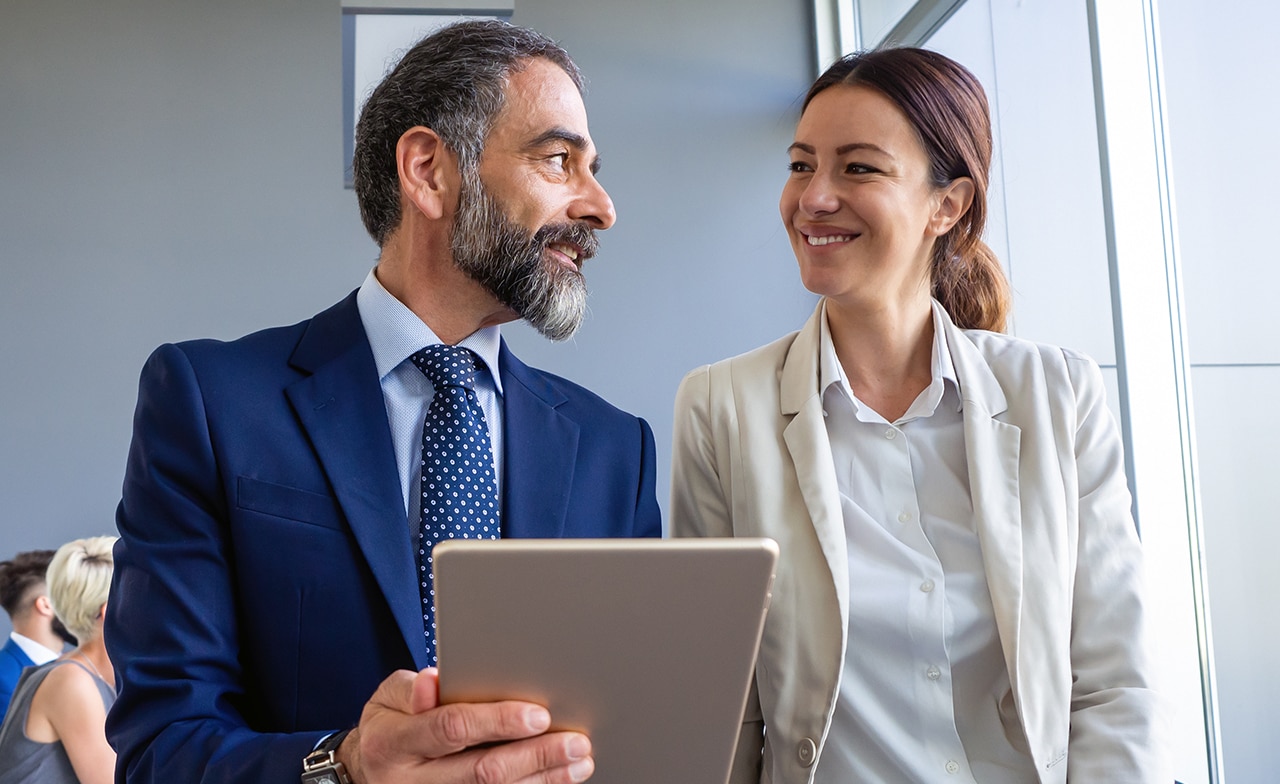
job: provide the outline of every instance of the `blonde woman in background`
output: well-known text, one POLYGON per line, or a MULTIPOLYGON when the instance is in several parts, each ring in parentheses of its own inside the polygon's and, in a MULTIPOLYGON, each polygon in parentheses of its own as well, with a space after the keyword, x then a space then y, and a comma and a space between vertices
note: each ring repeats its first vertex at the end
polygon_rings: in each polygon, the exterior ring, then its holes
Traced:
POLYGON ((58 618, 80 642, 80 646, 49 664, 26 669, 19 681, 0 732, 0 784, 109 784, 113 781, 116 756, 104 735, 105 714, 115 699, 114 673, 103 642, 102 627, 113 567, 112 547, 117 537, 105 536, 73 541, 59 548, 46 572, 49 597, 58 618))

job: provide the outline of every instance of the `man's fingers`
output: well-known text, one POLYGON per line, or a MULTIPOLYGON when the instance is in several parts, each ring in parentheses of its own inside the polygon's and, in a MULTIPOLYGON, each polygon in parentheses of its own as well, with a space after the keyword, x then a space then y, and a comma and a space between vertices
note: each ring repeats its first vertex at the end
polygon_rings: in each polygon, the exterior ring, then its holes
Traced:
POLYGON ((413 681, 409 714, 418 714, 437 707, 439 703, 438 670, 434 668, 427 668, 417 673, 413 681))
POLYGON ((430 684, 434 682, 435 671, 430 669, 417 673, 407 670, 397 670, 382 681, 366 705, 364 711, 383 709, 403 714, 413 714, 429 708, 418 707, 435 699, 434 694, 438 694, 437 690, 430 688, 430 684), (431 697, 425 692, 432 691, 431 697))
POLYGON ((441 781, 458 782, 468 784, 574 784, 587 780, 594 771, 590 740, 585 735, 571 732, 557 732, 482 749, 474 749, 443 759, 436 760, 431 766, 441 781))
POLYGON ((359 727, 345 741, 339 755, 356 780, 380 780, 384 775, 400 776, 409 771, 431 772, 426 780, 464 784, 572 784, 586 780, 594 770, 589 738, 577 732, 546 733, 552 720, 547 710, 535 704, 517 701, 439 705, 437 672, 430 668, 419 673, 399 671, 385 679, 365 707, 359 727))
POLYGON ((546 709, 530 703, 505 701, 492 703, 462 703, 441 706, 423 715, 422 744, 424 754, 429 757, 441 757, 470 747, 493 742, 515 740, 533 737, 546 731, 550 725, 550 716, 546 709))

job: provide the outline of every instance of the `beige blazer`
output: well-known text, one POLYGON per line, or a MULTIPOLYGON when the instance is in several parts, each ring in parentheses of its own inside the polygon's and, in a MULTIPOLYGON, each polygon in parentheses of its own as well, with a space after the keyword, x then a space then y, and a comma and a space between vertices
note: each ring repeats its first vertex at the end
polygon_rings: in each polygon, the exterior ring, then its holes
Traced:
MULTIPOLYGON (((1041 782, 1168 782, 1159 735, 1164 725, 1146 661, 1140 546, 1132 521, 1120 439, 1095 362, 1080 354, 993 333, 959 330, 947 319, 944 331, 961 389, 966 449, 974 516, 1012 690, 999 704, 1010 737, 1034 758, 1041 782)), ((750 353, 696 369, 682 381, 675 405, 671 523, 674 536, 767 536, 778 541, 782 553, 731 782, 810 782, 828 733, 847 647, 859 642, 847 639, 848 569, 844 523, 819 389, 819 342, 822 305, 801 330, 750 353)))

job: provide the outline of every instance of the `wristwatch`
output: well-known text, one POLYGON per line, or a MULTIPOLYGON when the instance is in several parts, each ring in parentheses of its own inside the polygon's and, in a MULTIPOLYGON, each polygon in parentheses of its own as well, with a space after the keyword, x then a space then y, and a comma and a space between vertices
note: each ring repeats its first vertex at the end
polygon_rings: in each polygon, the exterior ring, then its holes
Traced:
POLYGON ((303 759, 303 771, 301 775, 301 784, 352 784, 343 764, 336 759, 336 750, 351 730, 346 730, 332 734, 326 738, 309 754, 303 759))

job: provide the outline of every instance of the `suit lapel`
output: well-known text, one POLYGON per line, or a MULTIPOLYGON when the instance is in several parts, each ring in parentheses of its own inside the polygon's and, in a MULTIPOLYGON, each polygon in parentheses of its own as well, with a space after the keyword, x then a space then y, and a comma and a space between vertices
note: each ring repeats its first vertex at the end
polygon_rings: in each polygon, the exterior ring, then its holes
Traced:
POLYGON ((398 474, 380 381, 353 295, 313 319, 290 360, 292 365, 312 374, 290 386, 286 393, 313 445, 358 544, 390 608, 405 641, 419 668, 426 666, 418 588, 398 474))
POLYGON ((848 552, 838 484, 824 418, 819 380, 819 348, 824 306, 820 305, 792 343, 782 367, 780 381, 780 403, 782 416, 794 416, 782 433, 793 462, 802 497, 828 566, 842 617, 848 617, 848 552))
POLYGON ((511 354, 504 341, 499 358, 504 394, 504 455, 502 528, 504 538, 558 538, 563 535, 578 447, 579 425, 556 410, 567 399, 538 372, 523 364, 511 354))
POLYGON ((961 389, 967 464, 975 524, 1002 648, 1015 694, 1019 694, 1020 667, 1019 659, 1023 612, 1024 570, 1020 489, 1019 485, 1021 429, 998 418, 1007 411, 1007 400, 999 383, 978 348, 944 315, 947 341, 961 389))

